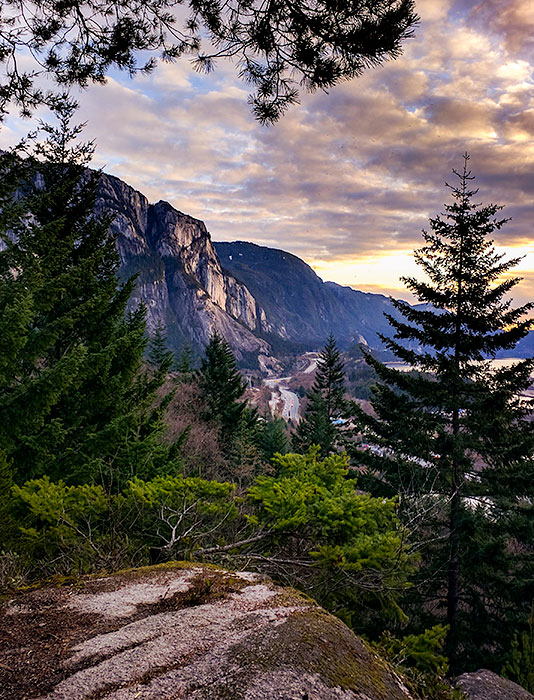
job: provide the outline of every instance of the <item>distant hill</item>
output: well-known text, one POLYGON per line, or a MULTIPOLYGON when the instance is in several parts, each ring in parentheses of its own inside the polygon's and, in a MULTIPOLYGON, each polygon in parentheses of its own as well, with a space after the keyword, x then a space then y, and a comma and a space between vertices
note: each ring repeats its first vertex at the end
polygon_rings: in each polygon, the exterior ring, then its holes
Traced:
POLYGON ((323 282, 308 264, 288 252, 239 241, 235 242, 213 242, 223 269, 246 286, 265 313, 272 332, 287 340, 303 342, 315 347, 324 343, 329 334, 333 333, 342 348, 361 342, 374 348, 382 345, 377 333, 386 333, 390 330, 384 312, 399 316, 388 297, 378 294, 365 293, 330 282, 323 282))
MULTIPOLYGON (((291 253, 246 242, 213 242, 223 269, 247 287, 258 304, 265 312, 267 321, 273 332, 288 340, 315 347, 322 345, 330 333, 334 334, 339 345, 345 349, 361 343, 379 351, 383 360, 393 356, 385 349, 378 334, 391 335, 392 331, 385 313, 397 318, 401 316, 388 297, 379 294, 367 293, 332 282, 323 282, 308 264, 291 253)), ((534 356, 534 332, 530 332, 515 348, 498 353, 499 358, 525 358, 534 356)), ((426 308, 422 303, 416 307, 426 308)))

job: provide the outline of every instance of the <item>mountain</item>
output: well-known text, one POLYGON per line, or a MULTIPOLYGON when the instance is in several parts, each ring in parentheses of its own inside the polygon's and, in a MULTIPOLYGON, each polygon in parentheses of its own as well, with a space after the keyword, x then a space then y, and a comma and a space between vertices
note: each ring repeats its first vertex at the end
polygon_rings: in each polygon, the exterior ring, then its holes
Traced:
POLYGON ((116 177, 103 174, 100 179, 97 211, 112 216, 111 232, 116 236, 121 262, 121 277, 137 274, 137 283, 131 304, 146 303, 149 332, 160 323, 166 327, 170 346, 175 350, 187 343, 198 352, 205 346, 211 333, 216 329, 227 340, 240 360, 255 363, 259 355, 275 354, 280 345, 286 349, 288 344, 301 350, 321 347, 330 333, 334 334, 343 348, 361 342, 377 348, 380 344, 377 333, 388 329, 382 312, 396 313, 389 299, 381 295, 368 294, 332 283, 324 283, 304 261, 287 252, 242 242, 214 244, 203 222, 178 211, 164 200, 151 205, 145 196, 116 177))
MULTIPOLYGON (((390 334, 391 330, 384 313, 399 316, 389 298, 382 295, 363 292, 331 282, 323 282, 308 264, 290 253, 245 242, 213 243, 204 223, 175 209, 168 202, 149 203, 146 197, 116 177, 103 174, 99 182, 98 212, 112 215, 111 230, 117 237, 122 277, 137 274, 137 283, 131 304, 135 305, 142 301, 146 304, 148 328, 151 332, 159 322, 166 327, 170 347, 175 350, 188 343, 196 353, 200 353, 215 329, 227 340, 242 364, 258 365, 258 356, 268 357, 290 349, 302 351, 320 348, 332 332, 343 350, 360 343, 384 350, 378 334, 390 334)), ((528 357, 534 354, 534 332, 503 356, 528 357)))
POLYGON ((140 300, 146 304, 148 328, 152 330, 161 322, 167 329, 169 344, 175 349, 185 343, 190 344, 196 350, 203 349, 214 329, 224 336, 240 358, 247 353, 269 353, 269 344, 257 335, 258 331, 268 332, 269 328, 261 309, 247 287, 223 271, 204 223, 178 211, 165 201, 152 204, 140 193, 116 177, 102 175, 99 183, 98 212, 112 215, 111 232, 116 235, 121 262, 121 275, 125 277, 134 274, 138 275, 137 285, 131 304, 136 305, 140 300))
POLYGON ((382 343, 376 334, 389 332, 389 325, 384 315, 384 311, 398 318, 397 312, 388 297, 378 294, 366 293, 331 282, 323 282, 308 264, 290 253, 245 242, 216 242, 215 247, 223 267, 227 272, 245 284, 261 307, 265 310, 266 317, 275 334, 287 340, 296 341, 313 346, 322 345, 330 333, 333 333, 341 347, 363 342, 371 347, 380 347, 382 343))

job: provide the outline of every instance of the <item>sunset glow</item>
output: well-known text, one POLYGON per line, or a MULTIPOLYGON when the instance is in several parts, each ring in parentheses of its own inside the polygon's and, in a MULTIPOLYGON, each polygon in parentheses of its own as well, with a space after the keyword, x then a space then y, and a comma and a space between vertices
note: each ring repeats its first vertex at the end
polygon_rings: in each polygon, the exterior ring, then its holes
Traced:
MULTIPOLYGON (((88 119, 86 135, 98 142, 94 165, 127 181, 154 201, 165 199, 179 209, 205 221, 214 240, 244 240, 288 250, 308 261, 321 277, 363 289, 401 293, 400 275, 415 273, 410 251, 421 244, 420 232, 449 199, 444 183, 452 180, 451 168, 460 167, 462 154, 468 150, 482 201, 506 205, 504 215, 513 218, 499 234, 497 242, 509 255, 526 255, 520 267, 525 280, 517 291, 523 299, 534 298, 534 242, 532 216, 534 201, 534 9, 530 0, 421 0, 416 6, 422 20, 401 58, 325 93, 307 95, 272 128, 255 123, 247 104, 247 87, 237 80, 233 66, 221 62, 210 76, 196 74, 186 60, 159 66, 152 75, 133 80, 115 73, 105 86, 93 87, 79 95, 82 119, 88 119)), ((2 145, 15 142, 28 128, 28 124, 11 118, 1 136, 2 145)))

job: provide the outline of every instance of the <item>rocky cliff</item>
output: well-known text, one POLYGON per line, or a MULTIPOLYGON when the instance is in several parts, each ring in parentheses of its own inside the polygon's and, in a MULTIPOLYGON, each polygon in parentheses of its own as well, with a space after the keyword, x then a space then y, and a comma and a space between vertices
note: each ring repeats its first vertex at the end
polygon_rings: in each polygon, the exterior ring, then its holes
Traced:
POLYGON ((149 331, 161 323, 166 327, 170 346, 176 348, 187 342, 199 351, 215 329, 227 339, 239 358, 248 353, 256 356, 271 351, 269 342, 288 341, 304 350, 319 348, 332 331, 343 347, 360 341, 374 347, 380 344, 377 333, 386 330, 387 324, 383 316, 384 311, 395 313, 389 300, 385 296, 360 292, 331 283, 324 283, 306 263, 290 253, 247 243, 213 243, 203 222, 178 211, 165 201, 152 204, 140 193, 117 178, 103 174, 100 180, 98 210, 112 215, 111 228, 117 239, 124 277, 136 274, 138 279, 132 305, 142 301, 147 305, 149 331))
POLYGON ((260 353, 268 351, 268 344, 254 333, 268 330, 265 315, 245 285, 223 271, 205 224, 176 210, 163 200, 153 205, 140 193, 117 178, 102 174, 99 185, 98 211, 112 215, 111 229, 116 236, 122 266, 120 271, 123 276, 138 274, 138 282, 132 303, 136 305, 141 299, 146 304, 149 331, 161 322, 167 329, 170 343, 174 348, 186 341, 199 349, 205 345, 211 333, 216 330, 225 337, 239 356, 244 352, 260 353))
POLYGON ((333 333, 340 345, 347 347, 355 343, 364 343, 374 348, 383 346, 377 333, 388 333, 390 329, 384 313, 399 316, 388 297, 378 294, 366 293, 330 282, 324 283, 307 263, 290 253, 245 242, 222 243, 216 242, 215 246, 223 266, 229 273, 244 282, 266 314, 270 329, 284 339, 317 347, 323 345, 329 334, 333 333))
MULTIPOLYGON (((174 350, 186 343, 201 351, 214 329, 225 337, 240 359, 246 355, 275 354, 277 343, 288 344, 301 351, 319 349, 332 332, 342 349, 361 343, 384 350, 379 334, 389 335, 391 330, 384 312, 398 318, 399 314, 387 296, 363 292, 330 282, 323 282, 304 261, 287 252, 244 242, 213 243, 203 222, 178 211, 165 201, 152 204, 140 193, 114 176, 101 175, 97 210, 112 214, 112 230, 116 234, 123 276, 138 274, 138 281, 132 304, 144 301, 148 310, 148 328, 152 331, 159 322, 166 327, 170 345, 174 350)), ((518 357, 531 357, 534 347, 534 333, 530 333, 516 348, 503 354, 518 357)))
POLYGON ((99 578, 89 577, 70 585, 23 592, 0 604, 0 612, 7 624, 0 626, 0 698, 14 700, 37 698, 44 700, 179 700, 411 700, 411 696, 391 667, 374 653, 341 622, 306 597, 248 573, 231 573, 212 567, 176 563, 99 578))

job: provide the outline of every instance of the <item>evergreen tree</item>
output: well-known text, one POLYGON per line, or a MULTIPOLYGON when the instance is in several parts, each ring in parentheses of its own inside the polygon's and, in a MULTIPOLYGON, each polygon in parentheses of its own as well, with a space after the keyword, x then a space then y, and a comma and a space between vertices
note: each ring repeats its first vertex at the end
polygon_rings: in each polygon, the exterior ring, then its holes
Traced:
POLYGON ((190 346, 185 346, 181 352, 176 363, 175 369, 179 373, 181 382, 190 382, 194 375, 193 366, 193 355, 190 346))
POLYGON ((293 450, 300 453, 304 453, 313 445, 320 445, 320 455, 325 458, 334 450, 335 440, 338 431, 332 422, 328 414, 327 405, 325 400, 320 392, 312 392, 307 395, 308 401, 304 415, 298 424, 292 439, 292 446, 293 450))
POLYGON ((258 445, 259 441, 258 428, 255 413, 246 407, 242 414, 236 427, 232 434, 232 438, 227 450, 227 460, 229 471, 227 479, 236 483, 240 493, 253 482, 256 477, 265 470, 261 451, 258 445))
POLYGON ((167 337, 164 326, 159 322, 156 327, 154 333, 150 338, 148 350, 148 360, 151 366, 164 376, 165 376, 170 369, 174 361, 174 353, 168 349, 167 342, 167 337))
POLYGON ((286 425, 284 419, 277 417, 273 417, 269 414, 266 414, 260 424, 259 428, 258 443, 263 456, 264 460, 270 461, 274 455, 278 453, 283 455, 288 451, 289 443, 286 431, 286 425))
POLYGON ((314 383, 311 391, 322 395, 324 400, 326 410, 330 419, 333 420, 341 418, 347 414, 348 407, 345 398, 345 378, 344 365, 332 333, 329 337, 325 346, 319 355, 314 383))
POLYGON ((124 69, 131 75, 152 70, 159 55, 165 62, 193 53, 198 67, 210 71, 221 56, 237 58, 239 73, 255 91, 251 99, 256 116, 263 121, 275 121, 298 97, 297 85, 312 90, 328 88, 343 80, 358 76, 366 69, 400 55, 403 41, 410 36, 417 21, 413 0, 369 0, 364 3, 354 0, 341 4, 318 0, 312 6, 301 0, 280 0, 276 3, 252 3, 248 0, 235 0, 230 4, 209 0, 179 0, 68 0, 10 0, 5 3, 6 12, 0 16, 0 62, 4 69, 0 81, 0 117, 6 112, 12 99, 25 115, 49 96, 36 79, 44 73, 59 84, 86 87, 91 81, 102 85, 110 68, 124 69), (184 11, 176 14, 175 7, 183 4, 184 11), (147 62, 139 66, 139 56, 147 62), (204 40, 208 51, 201 49, 204 40))
MULTIPOLYGON (((219 426, 221 439, 225 453, 229 451, 233 437, 245 413, 246 403, 243 399, 246 385, 238 370, 235 358, 227 342, 215 331, 211 337, 205 351, 205 356, 202 361, 199 376, 199 385, 208 408, 206 419, 214 422, 219 426)), ((251 415, 250 420, 254 420, 251 415)))
POLYGON ((114 239, 108 234, 109 219, 94 215, 98 175, 85 169, 92 153, 92 144, 72 145, 82 128, 70 125, 77 106, 64 96, 55 103, 58 125, 42 125, 47 141, 38 144, 32 156, 22 160, 9 156, 3 167, 8 170, 11 187, 4 190, 5 216, 0 234, 6 247, 0 254, 0 328, 10 325, 18 310, 20 314, 9 333, 17 350, 7 354, 0 376, 0 445, 13 460, 18 481, 43 474, 74 480, 89 480, 121 473, 120 481, 139 473, 143 477, 161 468, 170 455, 158 439, 162 429, 159 409, 151 408, 161 377, 150 378, 142 372, 142 358, 146 345, 144 308, 126 314, 126 306, 134 286, 133 278, 120 285, 117 280, 119 260, 114 239))
POLYGON ((11 540, 15 533, 15 523, 12 516, 11 507, 13 499, 12 493, 13 481, 13 475, 12 464, 7 458, 4 452, 0 449, 0 550, 0 554, 8 548, 11 540))
POLYGON ((513 308, 506 295, 520 280, 505 275, 519 260, 506 260, 495 251, 489 236, 507 222, 496 216, 501 207, 495 205, 481 206, 472 201, 478 191, 471 188, 466 154, 462 173, 454 171, 459 183, 451 187, 453 202, 445 206, 445 213, 430 220, 430 232, 423 232, 425 245, 414 254, 429 281, 404 278, 405 284, 425 306, 417 308, 402 301, 392 301, 405 320, 388 319, 396 334, 383 340, 398 358, 417 369, 412 374, 389 368, 367 355, 380 380, 372 403, 377 416, 360 415, 373 442, 381 448, 358 456, 375 476, 374 491, 385 495, 400 493, 402 514, 422 549, 422 564, 417 578, 412 611, 425 627, 444 620, 449 626, 447 648, 452 672, 485 664, 500 668, 499 658, 510 646, 512 633, 526 616, 533 596, 533 527, 532 498, 534 494, 533 431, 523 417, 532 408, 520 399, 519 392, 529 386, 534 360, 521 361, 511 367, 495 369, 490 361, 499 349, 512 348, 529 330, 532 322, 524 317, 533 304, 513 308), (415 352, 403 342, 413 341, 423 352, 415 352))
MULTIPOLYGON (((39 250, 33 250, 33 228, 29 214, 28 199, 20 196, 24 185, 33 179, 30 162, 21 160, 16 153, 4 152, 0 156, 0 240, 4 246, 0 253, 0 446, 9 454, 23 443, 24 436, 36 434, 60 397, 72 383, 85 354, 85 349, 73 343, 52 363, 43 361, 43 353, 49 353, 55 338, 55 329, 49 327, 44 319, 41 307, 47 307, 46 271, 41 270, 45 265, 39 250)), ((58 327, 69 322, 68 316, 55 319, 58 327)))
POLYGON ((344 365, 333 336, 331 334, 325 346, 319 355, 314 383, 308 396, 308 404, 304 415, 298 426, 294 439, 294 448, 305 453, 311 445, 316 444, 321 446, 321 453, 324 457, 334 451, 339 444, 341 438, 339 428, 334 421, 346 416, 348 411, 348 404, 345 398, 345 380, 344 365))

